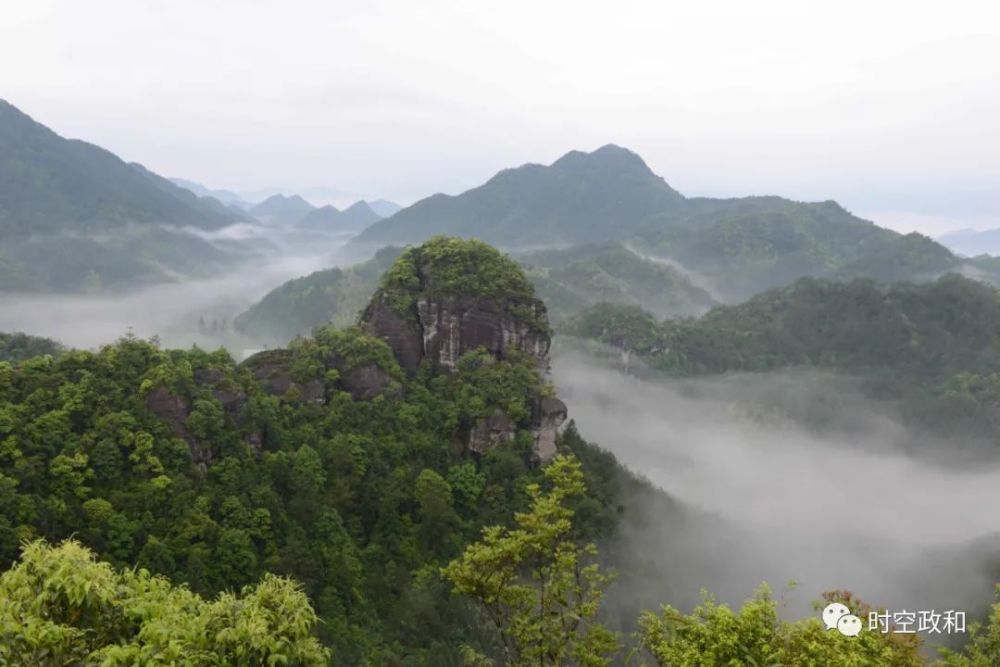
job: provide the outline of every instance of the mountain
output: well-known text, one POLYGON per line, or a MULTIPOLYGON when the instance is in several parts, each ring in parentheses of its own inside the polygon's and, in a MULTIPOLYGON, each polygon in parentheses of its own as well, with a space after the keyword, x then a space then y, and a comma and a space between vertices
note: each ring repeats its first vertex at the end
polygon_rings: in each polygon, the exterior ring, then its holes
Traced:
MULTIPOLYGON (((59 597, 59 612, 45 617, 59 635, 48 655, 63 663, 67 645, 100 647, 109 627, 92 623, 124 605, 147 620, 148 613, 164 618, 159 630, 174 632, 177 619, 205 620, 199 599, 261 583, 266 592, 249 608, 229 592, 225 618, 268 633, 268 627, 305 637, 317 615, 315 638, 331 649, 338 665, 368 664, 463 665, 463 644, 497 655, 487 622, 437 578, 441 567, 482 536, 484 526, 509 523, 514 512, 528 508, 532 485, 547 482, 542 463, 558 453, 574 454, 579 462, 575 537, 592 541, 613 534, 615 526, 642 521, 640 508, 654 509, 660 527, 682 526, 687 513, 662 492, 657 492, 619 466, 612 457, 584 441, 572 427, 557 436, 568 409, 543 380, 549 346, 544 306, 511 260, 482 244, 443 238, 399 257, 372 298, 359 326, 336 330, 329 326, 285 349, 266 350, 237 365, 225 351, 159 350, 153 342, 124 338, 97 351, 79 351, 43 363, 0 364, 0 412, 6 453, 0 457, 0 570, 47 547, 36 544, 19 557, 24 541, 43 538, 53 543, 72 537, 82 543, 92 555, 0 583, 57 590, 67 572, 92 572, 95 557, 123 571, 123 588, 88 614, 62 613, 87 595, 59 597), (167 601, 166 581, 151 587, 130 574, 141 568, 190 590, 173 615, 144 606, 167 601), (307 596, 312 608, 275 620, 274 614, 296 612, 281 603, 286 589, 307 596), (128 585, 156 593, 134 599, 128 585), (268 573, 290 577, 282 590, 268 573)), ((220 619, 215 630, 168 635, 162 655, 190 655, 183 648, 212 637, 212 648, 229 647, 235 631, 220 619)), ((37 664, 37 643, 11 641, 22 627, 0 608, 0 620, 9 629, 0 657, 11 664, 37 664)), ((123 645, 150 647, 163 637, 133 635, 143 623, 108 618, 123 645)), ((107 570, 93 584, 110 589, 121 588, 107 570)), ((235 660, 262 665, 247 646, 235 660)), ((318 664, 285 654, 288 664, 318 664)), ((255 651, 273 644, 266 633, 255 651)), ((22 611, 46 615, 47 605, 22 611)))
POLYGON ((190 191, 200 197, 211 197, 228 206, 244 210, 249 209, 252 205, 244 199, 238 194, 229 190, 219 189, 210 189, 196 182, 180 178, 175 177, 168 179, 175 184, 190 191))
POLYGON ((357 236, 353 244, 416 243, 436 234, 452 234, 483 239, 511 250, 624 240, 647 256, 670 263, 683 273, 699 276, 721 301, 738 302, 759 291, 786 284, 804 275, 842 279, 865 275, 882 281, 931 279, 961 267, 962 261, 937 242, 916 234, 902 235, 855 216, 832 201, 813 203, 798 202, 772 196, 729 199, 685 198, 647 167, 638 155, 611 144, 591 153, 571 152, 547 167, 531 164, 500 172, 485 184, 457 196, 433 195, 374 225, 357 236))
POLYGON ((209 275, 237 259, 198 235, 243 221, 245 217, 211 198, 201 198, 138 165, 124 162, 110 152, 86 142, 62 138, 6 102, 0 101, 0 252, 0 290, 75 291, 124 286, 172 279, 180 275, 209 275))
POLYGON ((980 255, 1000 255, 1000 229, 982 230, 963 229, 940 236, 937 241, 947 247, 955 253, 969 257, 974 257, 980 255))
POLYGON ((709 291, 692 283, 691 279, 673 266, 643 257, 619 242, 575 246, 567 249, 539 251, 514 255, 526 270, 540 296, 549 304, 552 320, 560 323, 580 309, 601 302, 640 305, 661 318, 697 315, 718 304, 709 291))
POLYGON ((420 201, 371 227, 357 237, 356 243, 382 244, 419 242, 438 234, 452 234, 477 238, 506 247, 518 247, 603 241, 612 238, 625 238, 630 228, 641 219, 678 204, 684 198, 652 172, 635 153, 610 144, 589 154, 573 151, 549 166, 530 164, 500 172, 483 185, 457 196, 438 194, 420 201))
MULTIPOLYGON (((535 252, 514 256, 539 295, 548 305, 549 318, 557 327, 578 311, 602 301, 624 304, 640 304, 663 317, 689 316, 700 314, 718 302, 707 291, 695 285, 684 275, 672 267, 642 257, 617 242, 582 246, 561 250, 535 252)), ((377 287, 379 279, 402 250, 388 246, 378 251, 373 259, 350 267, 324 270, 284 283, 236 318, 235 328, 263 344, 282 344, 299 335, 306 335, 315 326, 331 323, 342 325, 354 320, 366 297, 377 287)))
POLYGON ((296 224, 301 227, 314 230, 344 232, 358 232, 382 218, 365 201, 359 201, 342 211, 331 205, 326 205, 308 212, 296 224))
POLYGON ((884 287, 867 278, 843 283, 802 277, 792 285, 762 293, 741 304, 718 306, 697 319, 658 321, 637 307, 601 304, 577 315, 564 329, 566 333, 598 341, 636 354, 653 369, 679 376, 801 368, 823 369, 864 378, 864 391, 873 399, 891 401, 904 418, 931 432, 951 429, 995 442, 1000 436, 1000 422, 995 418, 1000 410, 1000 291, 993 287, 952 273, 929 283, 902 283, 884 287))
POLYGON ((382 198, 367 202, 370 208, 378 215, 383 218, 393 215, 402 209, 403 207, 391 201, 382 198))
POLYGON ((308 335, 315 326, 331 323, 340 327, 354 323, 375 289, 381 276, 391 265, 403 249, 388 247, 381 250, 370 261, 347 268, 334 268, 316 272, 304 277, 289 281, 271 291, 258 302, 235 318, 233 328, 261 343, 272 344, 283 344, 298 336, 308 335))
POLYGON ((291 224, 300 220, 316 208, 298 195, 287 196, 280 194, 275 194, 258 204, 250 208, 249 212, 258 219, 264 222, 275 224, 291 224))
POLYGON ((65 232, 78 233, 113 230, 132 224, 160 224, 216 229, 241 220, 240 216, 216 202, 203 199, 138 165, 126 163, 108 151, 82 141, 64 139, 6 102, 0 99, 0 234, 6 239, 38 234, 65 232))

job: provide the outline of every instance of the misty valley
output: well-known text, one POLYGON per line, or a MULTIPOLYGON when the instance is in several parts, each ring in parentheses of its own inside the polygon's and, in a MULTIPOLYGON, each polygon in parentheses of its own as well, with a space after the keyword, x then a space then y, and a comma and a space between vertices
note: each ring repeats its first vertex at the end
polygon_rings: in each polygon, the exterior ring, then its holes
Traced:
POLYGON ((433 194, 404 207, 379 196, 354 200, 336 191, 239 193, 163 176, 90 143, 64 138, 6 101, 0 105, 0 665, 357 665, 361 666, 610 665, 1000 665, 1000 522, 1000 259, 971 251, 969 233, 953 244, 880 226, 833 201, 805 202, 776 196, 689 197, 670 186, 637 153, 614 144, 510 168, 457 195, 433 194), (960 611, 963 625, 921 634, 874 624, 880 612, 960 611), (823 623, 831 604, 860 618, 861 632, 823 623))

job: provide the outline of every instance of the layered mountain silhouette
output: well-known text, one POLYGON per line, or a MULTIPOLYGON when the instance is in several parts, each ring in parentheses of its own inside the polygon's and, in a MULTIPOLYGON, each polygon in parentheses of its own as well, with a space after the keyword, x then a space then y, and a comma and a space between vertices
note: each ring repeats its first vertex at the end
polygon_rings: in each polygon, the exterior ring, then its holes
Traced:
POLYGON ((672 188, 634 153, 611 144, 589 153, 572 151, 549 166, 530 164, 501 172, 481 186, 453 197, 437 193, 368 228, 355 239, 356 244, 416 243, 437 234, 477 237, 512 250, 544 246, 558 246, 626 240, 643 252, 703 277, 716 286, 725 300, 740 300, 763 289, 782 285, 805 275, 844 278, 866 275, 884 281, 930 279, 961 266, 962 261, 940 244, 919 234, 902 235, 853 215, 835 202, 805 203, 773 196, 726 199, 686 198, 672 188))
POLYGON ((310 211, 297 222, 298 226, 315 230, 345 232, 357 232, 378 221, 383 217, 373 210, 370 204, 364 201, 359 201, 341 211, 330 204, 310 211))
POLYGON ((200 197, 134 163, 127 163, 106 150, 84 141, 65 139, 4 101, 0 101, 0 252, 0 289, 78 291, 166 279, 178 275, 202 275, 222 269, 233 256, 198 235, 248 219, 211 197, 200 197))
POLYGON ((291 224, 300 220, 309 213, 317 209, 299 195, 286 196, 282 194, 274 194, 250 209, 250 213, 259 220, 270 223, 281 224, 291 224))

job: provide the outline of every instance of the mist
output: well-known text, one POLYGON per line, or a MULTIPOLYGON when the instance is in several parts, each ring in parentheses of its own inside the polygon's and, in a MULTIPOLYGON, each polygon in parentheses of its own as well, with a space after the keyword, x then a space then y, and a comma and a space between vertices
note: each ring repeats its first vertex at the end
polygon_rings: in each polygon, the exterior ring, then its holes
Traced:
POLYGON ((654 609, 662 602, 690 608, 704 588, 737 607, 763 581, 780 593, 791 579, 799 585, 785 596, 789 616, 812 615, 811 603, 827 590, 850 590, 871 604, 896 610, 965 609, 971 617, 994 598, 988 546, 997 542, 995 508, 1000 500, 1000 460, 983 455, 982 443, 940 443, 925 449, 927 436, 913 432, 864 400, 849 379, 816 373, 778 373, 716 377, 702 380, 636 379, 600 364, 592 357, 563 348, 553 357, 553 378, 582 436, 614 453, 621 462, 684 505, 682 513, 650 495, 635 498, 613 550, 646 564, 639 591, 625 583, 617 594, 654 609), (801 409, 808 404, 828 413, 821 427, 806 427, 801 409), (947 465, 927 451, 956 451, 966 452, 947 465))
POLYGON ((112 342, 123 335, 131 333, 142 338, 158 337, 165 347, 183 348, 196 344, 209 349, 225 347, 239 359, 243 350, 259 347, 258 342, 232 331, 231 324, 235 317, 271 290, 288 280, 344 263, 337 254, 347 240, 326 235, 318 243, 292 242, 276 234, 261 234, 258 226, 254 231, 241 223, 212 234, 216 241, 252 238, 280 247, 280 251, 256 258, 220 275, 203 279, 185 279, 117 292, 88 295, 21 293, 0 293, 0 331, 19 331, 56 340, 69 347, 90 349, 112 342), (204 320, 214 331, 203 331, 199 320, 204 320))

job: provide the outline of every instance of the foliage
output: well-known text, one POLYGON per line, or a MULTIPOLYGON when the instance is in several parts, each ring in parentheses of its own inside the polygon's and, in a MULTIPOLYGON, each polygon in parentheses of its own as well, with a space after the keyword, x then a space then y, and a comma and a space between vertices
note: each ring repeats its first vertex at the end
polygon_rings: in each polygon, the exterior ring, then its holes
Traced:
POLYGON ((55 547, 38 540, 26 545, 18 562, 0 576, 0 663, 45 666, 80 664, 107 667, 134 665, 283 665, 327 665, 328 653, 310 633, 318 620, 300 587, 287 579, 266 574, 258 585, 243 588, 239 595, 225 592, 212 602, 143 569, 117 571, 107 563, 97 561, 94 553, 72 540, 55 547))
POLYGON ((235 329, 260 341, 284 344, 297 336, 308 334, 315 326, 331 323, 338 327, 356 323, 358 315, 367 303, 376 287, 380 276, 398 256, 402 250, 398 248, 388 247, 378 251, 372 260, 346 268, 334 268, 316 272, 304 277, 288 281, 270 292, 261 300, 239 315, 234 321, 235 329))
POLYGON ((47 338, 31 336, 23 333, 0 333, 0 362, 19 362, 33 357, 45 355, 57 355, 63 351, 63 347, 57 342, 47 338))
MULTIPOLYGON (((762 586, 737 612, 706 594, 702 603, 688 616, 669 606, 664 606, 659 614, 645 612, 640 621, 639 643, 659 667, 714 667, 718 665, 748 666, 809 665, 828 667, 865 667, 872 665, 899 667, 918 667, 923 664, 917 640, 899 641, 895 635, 863 630, 857 637, 847 637, 836 631, 828 631, 818 617, 789 622, 781 619, 777 603, 766 586, 762 586)), ((866 615, 867 608, 853 602, 848 607, 859 616, 866 615)))
POLYGON ((595 621, 609 576, 602 573, 596 564, 586 564, 586 559, 597 552, 592 544, 581 548, 572 538, 573 511, 567 504, 568 499, 585 494, 584 478, 579 462, 569 456, 555 458, 544 472, 551 488, 544 492, 537 483, 526 488, 532 503, 529 510, 515 515, 515 529, 492 526, 484 529, 482 540, 467 547, 462 556, 443 569, 444 576, 453 584, 455 592, 472 597, 484 606, 500 637, 506 666, 575 665, 598 667, 609 664, 618 647, 614 634, 595 621))

